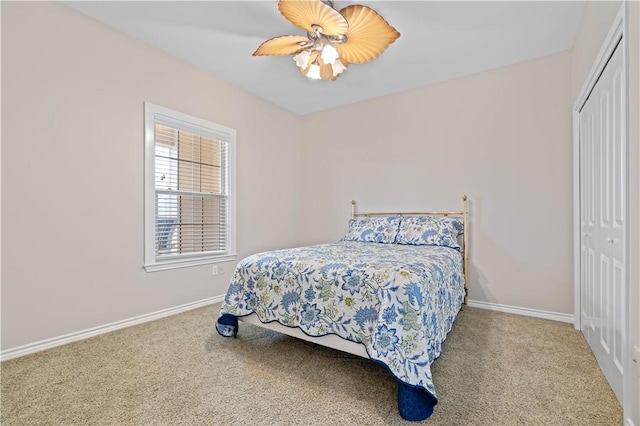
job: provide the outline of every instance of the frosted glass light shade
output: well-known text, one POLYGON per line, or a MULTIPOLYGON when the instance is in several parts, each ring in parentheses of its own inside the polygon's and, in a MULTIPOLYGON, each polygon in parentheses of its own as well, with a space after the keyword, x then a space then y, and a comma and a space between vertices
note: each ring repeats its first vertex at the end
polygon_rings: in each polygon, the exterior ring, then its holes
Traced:
POLYGON ((312 79, 319 79, 321 78, 320 73, 320 69, 319 65, 314 64, 310 65, 309 70, 306 75, 308 77, 312 79))
POLYGON ((338 52, 335 47, 334 47, 330 44, 325 44, 322 50, 321 58, 325 64, 329 64, 333 65, 336 60, 337 60, 339 56, 338 52))
POLYGON ((295 55, 293 59, 295 60, 297 66, 303 69, 307 68, 309 64, 311 56, 309 50, 305 50, 299 53, 300 54, 295 55))
POLYGON ((336 77, 344 71, 347 67, 338 59, 332 64, 333 76, 336 77))

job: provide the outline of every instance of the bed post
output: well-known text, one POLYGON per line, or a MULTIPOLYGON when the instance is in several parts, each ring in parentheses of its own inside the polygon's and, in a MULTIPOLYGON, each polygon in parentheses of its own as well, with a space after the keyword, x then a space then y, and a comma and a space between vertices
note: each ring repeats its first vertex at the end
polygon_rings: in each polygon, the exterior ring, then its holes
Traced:
POLYGON ((354 219, 356 218, 357 204, 356 200, 352 200, 351 203, 351 218, 354 219))
POLYGON ((465 292, 463 304, 467 305, 468 283, 468 236, 469 232, 468 225, 468 197, 465 195, 463 195, 463 244, 464 248, 463 252, 464 286, 465 292))

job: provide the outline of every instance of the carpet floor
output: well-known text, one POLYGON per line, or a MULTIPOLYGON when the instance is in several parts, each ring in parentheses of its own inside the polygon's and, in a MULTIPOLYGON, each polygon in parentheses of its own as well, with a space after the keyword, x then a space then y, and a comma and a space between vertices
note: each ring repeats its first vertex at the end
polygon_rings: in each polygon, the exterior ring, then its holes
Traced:
MULTIPOLYGON (((213 305, 163 319, 113 332, 13 360, 0 363, 1 393, 0 422, 4 425, 346 425, 412 424, 400 418, 397 409, 397 384, 384 367, 365 359, 307 343, 261 328, 241 323, 238 339, 222 338, 213 329, 219 305, 213 305)), ((580 333, 567 324, 465 307, 459 316, 432 370, 439 401, 431 418, 421 423, 434 425, 622 425, 622 410, 580 333)))

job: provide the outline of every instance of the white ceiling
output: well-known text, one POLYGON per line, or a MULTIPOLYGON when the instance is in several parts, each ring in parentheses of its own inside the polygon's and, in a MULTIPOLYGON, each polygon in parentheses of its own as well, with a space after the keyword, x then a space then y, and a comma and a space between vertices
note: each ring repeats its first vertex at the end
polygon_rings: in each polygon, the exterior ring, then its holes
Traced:
POLYGON ((414 88, 436 82, 563 51, 572 47, 584 7, 583 1, 361 1, 334 1, 336 10, 354 3, 364 4, 374 9, 401 33, 401 37, 373 62, 361 65, 352 65, 335 81, 314 81, 302 76, 291 57, 253 57, 252 53, 265 40, 282 34, 306 34, 281 16, 277 8, 277 1, 136 1, 102 1, 64 2, 69 6, 93 18, 197 66, 258 96, 300 115, 311 113, 414 88))

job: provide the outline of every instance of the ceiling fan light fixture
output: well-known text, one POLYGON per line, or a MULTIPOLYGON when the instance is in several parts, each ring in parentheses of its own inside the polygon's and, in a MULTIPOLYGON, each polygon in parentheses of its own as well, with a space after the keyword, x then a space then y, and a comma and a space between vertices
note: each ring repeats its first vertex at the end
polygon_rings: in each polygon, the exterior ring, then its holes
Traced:
POLYGON ((375 11, 365 6, 359 5, 348 6, 339 11, 333 9, 333 2, 329 0, 279 0, 278 9, 285 18, 307 32, 306 36, 281 36, 266 41, 254 52, 254 56, 295 54, 293 58, 303 75, 312 79, 335 80, 351 63, 364 64, 376 58, 392 43, 400 36, 399 32, 389 24, 375 11))

